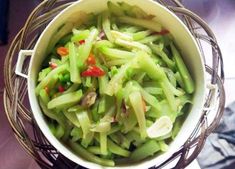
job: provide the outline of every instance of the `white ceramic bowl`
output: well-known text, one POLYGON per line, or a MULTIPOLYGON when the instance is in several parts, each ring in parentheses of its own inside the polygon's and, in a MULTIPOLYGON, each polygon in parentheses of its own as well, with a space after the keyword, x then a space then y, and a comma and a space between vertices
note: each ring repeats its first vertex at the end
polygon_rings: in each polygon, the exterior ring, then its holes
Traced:
MULTIPOLYGON (((194 94, 192 107, 180 131, 174 141, 170 145, 168 151, 158 156, 147 159, 139 163, 129 164, 122 166, 110 167, 113 168, 133 168, 131 167, 140 168, 148 168, 164 161, 180 148, 192 132, 200 118, 204 102, 205 90, 205 73, 204 64, 197 45, 193 37, 187 28, 177 16, 167 9, 158 3, 151 0, 111 0, 114 2, 123 1, 129 4, 138 6, 148 13, 157 16, 157 21, 161 23, 165 28, 169 30, 174 37, 175 41, 183 56, 183 58, 196 84, 196 90, 194 94)), ((53 33, 56 32, 59 27, 67 21, 76 21, 76 14, 80 11, 99 13, 107 8, 107 0, 80 0, 64 10, 56 17, 50 23, 43 32, 37 42, 34 50, 28 53, 24 51, 20 52, 16 73, 28 78, 28 93, 34 117, 38 125, 43 133, 52 145, 66 157, 76 163, 85 167, 94 169, 97 168, 109 168, 88 161, 83 159, 74 153, 57 139, 52 134, 48 127, 43 114, 39 106, 37 98, 35 94, 35 89, 38 75, 42 62, 46 56, 46 50, 53 33), (23 75, 19 70, 22 66, 22 61, 25 55, 30 53, 32 54, 30 62, 29 71, 29 75, 23 75)))

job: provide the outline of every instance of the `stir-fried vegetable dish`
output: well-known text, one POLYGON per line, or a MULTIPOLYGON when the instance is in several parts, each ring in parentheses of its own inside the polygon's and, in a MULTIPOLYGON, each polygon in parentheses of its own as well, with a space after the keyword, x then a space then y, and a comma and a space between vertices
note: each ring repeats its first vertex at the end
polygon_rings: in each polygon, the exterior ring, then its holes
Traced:
POLYGON ((194 91, 194 83, 177 47, 174 43, 173 37, 168 30, 154 20, 155 16, 147 14, 140 8, 123 2, 117 3, 107 2, 108 10, 97 14, 86 14, 86 22, 75 27, 67 34, 62 33, 69 23, 65 23, 55 34, 54 41, 49 47, 48 54, 39 73, 37 86, 35 91, 51 132, 74 152, 84 159, 106 166, 113 166, 124 163, 137 162, 155 154, 167 151, 169 145, 179 130, 188 111, 187 102, 190 105, 194 91))

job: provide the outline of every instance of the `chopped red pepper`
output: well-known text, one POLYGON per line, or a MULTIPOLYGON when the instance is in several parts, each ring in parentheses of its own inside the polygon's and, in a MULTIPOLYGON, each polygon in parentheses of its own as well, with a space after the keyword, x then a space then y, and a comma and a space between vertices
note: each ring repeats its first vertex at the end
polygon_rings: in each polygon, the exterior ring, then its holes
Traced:
POLYGON ((96 64, 96 61, 94 55, 91 53, 87 59, 87 63, 88 65, 92 65, 96 64))
POLYGON ((163 29, 159 32, 155 32, 152 34, 161 35, 165 35, 170 33, 169 30, 165 29, 163 29))
POLYGON ((69 52, 68 48, 64 47, 58 47, 57 50, 57 55, 58 53, 61 57, 64 56, 65 56, 69 54, 69 52))
POLYGON ((52 69, 58 68, 57 67, 58 65, 57 64, 53 62, 49 62, 49 64, 51 68, 52 69))
POLYGON ((81 73, 81 76, 86 77, 90 76, 93 77, 99 77, 105 75, 105 71, 102 69, 94 65, 93 66, 89 66, 87 70, 81 73))
POLYGON ((61 85, 58 86, 58 90, 61 94, 62 93, 65 91, 65 88, 61 85))
POLYGON ((85 40, 80 40, 79 43, 81 45, 85 43, 85 40))
POLYGON ((50 91, 49 90, 48 86, 47 85, 44 89, 45 90, 48 95, 50 91))

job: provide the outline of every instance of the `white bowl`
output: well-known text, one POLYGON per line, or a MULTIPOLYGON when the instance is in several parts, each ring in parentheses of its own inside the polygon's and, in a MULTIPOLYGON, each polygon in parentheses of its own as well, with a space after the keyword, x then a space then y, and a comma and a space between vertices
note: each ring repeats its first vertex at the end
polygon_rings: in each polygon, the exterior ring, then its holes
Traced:
MULTIPOLYGON (((156 2, 149 0, 112 0, 112 2, 117 2, 122 1, 132 5, 136 5, 140 7, 149 14, 152 14, 156 16, 158 21, 167 29, 171 32, 178 47, 181 50, 182 56, 196 84, 196 88, 193 99, 193 104, 187 117, 180 131, 174 141, 170 145, 168 151, 160 155, 149 158, 141 162, 122 166, 108 167, 101 166, 83 159, 74 153, 54 136, 49 129, 39 105, 35 93, 35 89, 37 81, 38 73, 40 70, 42 62, 46 56, 46 50, 49 42, 55 31, 64 23, 69 20, 76 20, 76 17, 79 11, 98 13, 106 9, 108 0, 80 0, 64 10, 57 16, 50 23, 43 32, 38 40, 34 49, 32 52, 32 56, 30 62, 28 78, 28 92, 30 103, 35 120, 43 133, 52 145, 67 158, 82 166, 89 168, 123 168, 147 168, 163 162, 181 147, 192 132, 200 118, 204 102, 205 90, 205 70, 203 60, 200 54, 199 49, 193 37, 187 28, 178 17, 166 8, 156 2)), ((17 69, 16 73, 22 75, 17 69)), ((22 57, 18 59, 22 61, 22 57)))

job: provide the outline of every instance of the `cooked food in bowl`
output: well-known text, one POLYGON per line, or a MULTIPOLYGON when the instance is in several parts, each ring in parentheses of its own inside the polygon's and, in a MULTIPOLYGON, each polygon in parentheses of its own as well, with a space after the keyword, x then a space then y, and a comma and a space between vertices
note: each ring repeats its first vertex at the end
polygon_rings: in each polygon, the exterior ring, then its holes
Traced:
POLYGON ((155 16, 147 14, 138 7, 122 2, 116 4, 108 1, 108 10, 97 14, 86 14, 87 20, 82 24, 73 28, 72 32, 61 38, 55 45, 51 46, 39 73, 37 86, 35 90, 41 109, 45 116, 51 131, 60 141, 69 146, 72 151, 87 160, 106 166, 114 166, 122 163, 137 162, 151 156, 167 151, 168 145, 175 137, 188 111, 187 103, 191 104, 194 91, 194 83, 170 32, 154 20, 155 16))

